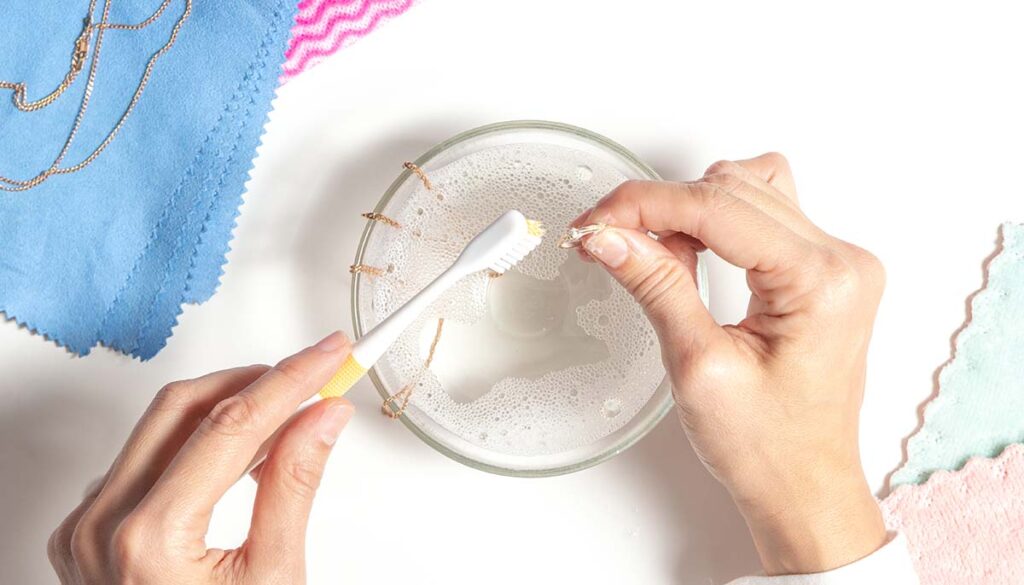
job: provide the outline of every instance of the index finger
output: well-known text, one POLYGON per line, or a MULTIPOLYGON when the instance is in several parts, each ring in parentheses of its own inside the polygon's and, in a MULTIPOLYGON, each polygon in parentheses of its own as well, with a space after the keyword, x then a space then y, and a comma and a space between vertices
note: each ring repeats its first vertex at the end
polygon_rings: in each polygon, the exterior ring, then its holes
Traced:
POLYGON ((710 183, 703 182, 681 183, 653 181, 626 181, 597 204, 584 223, 602 223, 618 227, 649 230, 656 233, 675 232, 686 234, 698 240, 726 261, 743 269, 769 273, 794 266, 809 255, 813 248, 813 244, 751 204, 710 183))
POLYGON ((291 416, 302 402, 317 393, 330 379, 350 352, 350 341, 340 332, 335 332, 314 345, 286 358, 238 393, 218 403, 191 436, 139 506, 139 513, 158 516, 158 520, 181 522, 200 535, 204 534, 214 505, 241 476, 262 443, 291 416))
POLYGON ((256 365, 215 372, 198 378, 169 384, 159 391, 151 404, 132 432, 123 449, 116 459, 97 502, 99 507, 113 507, 125 515, 139 503, 158 480, 169 463, 199 424, 203 416, 218 402, 238 392, 256 380, 268 370, 269 366, 256 365))

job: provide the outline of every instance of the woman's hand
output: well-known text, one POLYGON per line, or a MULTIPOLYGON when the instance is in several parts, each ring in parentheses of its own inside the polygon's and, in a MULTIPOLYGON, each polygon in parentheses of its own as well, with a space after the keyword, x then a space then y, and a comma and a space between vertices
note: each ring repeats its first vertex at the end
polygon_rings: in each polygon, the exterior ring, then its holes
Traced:
POLYGON ((820 572, 844 565, 870 554, 885 542, 886 534, 880 513, 863 475, 858 448, 858 419, 865 381, 866 353, 885 276, 880 262, 867 251, 822 232, 800 210, 789 166, 781 155, 768 154, 751 160, 715 163, 697 182, 681 183, 631 181, 623 184, 578 218, 574 226, 602 223, 612 226, 586 240, 583 247, 640 301, 658 334, 682 424, 696 452, 713 475, 730 491, 749 527, 768 574, 820 572), (746 271, 751 297, 746 318, 736 325, 718 326, 702 303, 695 285, 696 254, 706 248, 746 271), (657 241, 645 234, 648 230, 660 236, 657 241))
POLYGON ((302 402, 316 393, 331 377, 349 353, 350 345, 342 333, 336 333, 283 361, 274 367, 254 366, 221 371, 197 379, 173 383, 160 391, 103 480, 55 531, 48 546, 49 557, 64 585, 127 583, 178 584, 305 583, 304 541, 310 507, 333 443, 355 410, 345 399, 322 400, 293 418, 276 438, 259 472, 259 482, 248 539, 240 548, 228 551, 207 548, 204 540, 214 505, 244 473, 263 442, 288 420, 302 402))

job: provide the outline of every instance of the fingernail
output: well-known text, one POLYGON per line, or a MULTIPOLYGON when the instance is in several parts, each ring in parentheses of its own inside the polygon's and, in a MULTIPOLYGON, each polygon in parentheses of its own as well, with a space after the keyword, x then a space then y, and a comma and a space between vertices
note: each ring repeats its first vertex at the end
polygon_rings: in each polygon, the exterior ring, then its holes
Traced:
POLYGON ((321 416, 318 422, 318 438, 328 446, 332 446, 336 441, 342 430, 351 418, 354 412, 354 408, 350 403, 343 401, 333 400, 334 404, 329 405, 321 416))
POLYGON ((618 268, 625 262, 629 254, 628 244, 622 235, 616 229, 606 229, 586 239, 583 247, 594 257, 611 268, 618 268))
POLYGON ((584 262, 591 263, 595 263, 596 261, 590 254, 586 252, 584 248, 576 248, 575 251, 579 259, 584 262))
POLYGON ((324 338, 314 345, 315 348, 326 353, 334 352, 346 344, 347 340, 347 336, 342 331, 335 331, 324 338))

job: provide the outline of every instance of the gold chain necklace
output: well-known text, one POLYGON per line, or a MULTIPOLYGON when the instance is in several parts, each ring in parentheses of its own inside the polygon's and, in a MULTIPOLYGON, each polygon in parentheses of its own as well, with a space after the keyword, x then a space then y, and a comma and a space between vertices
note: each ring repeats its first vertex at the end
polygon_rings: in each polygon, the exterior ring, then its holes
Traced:
POLYGON ((82 31, 75 41, 70 67, 64 78, 57 88, 44 97, 34 101, 26 101, 27 85, 22 82, 11 82, 0 80, 0 89, 12 90, 12 96, 15 107, 22 112, 32 112, 42 109, 56 101, 73 83, 83 68, 89 51, 89 44, 93 31, 102 28, 107 29, 139 31, 145 28, 157 20, 170 4, 171 0, 165 0, 155 12, 145 20, 136 24, 127 24, 105 23, 94 25, 91 20, 95 9, 96 0, 91 0, 89 8, 89 14, 85 20, 82 31))
POLYGON ((160 17, 173 0, 165 0, 151 16, 137 24, 108 23, 111 0, 105 0, 100 22, 93 25, 92 20, 97 0, 91 0, 83 31, 76 40, 70 69, 61 84, 52 92, 43 98, 31 102, 25 101, 26 84, 0 81, 0 89, 13 89, 13 99, 18 111, 29 112, 39 110, 51 104, 67 90, 84 67, 89 51, 89 41, 94 30, 96 37, 87 83, 81 104, 64 145, 51 165, 30 180, 16 180, 0 175, 0 191, 26 191, 39 185, 55 174, 68 174, 76 172, 91 164, 115 138, 136 106, 148 82, 157 61, 173 46, 182 27, 191 14, 192 0, 185 0, 185 9, 172 29, 169 39, 148 61, 142 77, 125 112, 100 144, 91 154, 76 165, 64 167, 60 166, 76 137, 89 104, 99 64, 104 31, 108 29, 137 31, 146 28, 160 17))

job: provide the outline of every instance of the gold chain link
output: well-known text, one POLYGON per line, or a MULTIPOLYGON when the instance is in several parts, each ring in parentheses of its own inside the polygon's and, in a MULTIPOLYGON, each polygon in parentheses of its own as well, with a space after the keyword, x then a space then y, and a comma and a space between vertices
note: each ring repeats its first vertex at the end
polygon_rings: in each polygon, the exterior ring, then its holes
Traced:
POLYGON ((142 77, 125 112, 97 148, 78 164, 67 167, 60 166, 74 142, 89 104, 100 59, 104 30, 121 30, 138 31, 144 29, 160 18, 172 0, 164 0, 155 12, 143 21, 135 24, 108 23, 111 0, 105 0, 102 16, 99 23, 93 24, 91 20, 98 0, 91 0, 83 31, 76 40, 70 68, 61 84, 47 96, 35 101, 26 101, 27 86, 22 82, 0 81, 0 89, 13 90, 12 97, 16 108, 23 112, 32 112, 42 109, 56 101, 73 83, 82 70, 89 53, 89 41, 96 32, 95 47, 83 99, 64 145, 50 167, 28 180, 16 180, 0 175, 0 191, 26 191, 39 185, 55 174, 68 174, 76 172, 91 164, 114 139, 134 110, 149 80, 157 60, 173 47, 181 28, 192 13, 192 0, 185 0, 185 8, 172 30, 169 39, 148 61, 142 77))
POLYGON ((49 94, 35 101, 26 101, 27 85, 23 82, 12 82, 0 80, 0 89, 11 90, 14 106, 21 112, 33 112, 44 108, 56 101, 73 83, 83 68, 88 51, 89 39, 92 33, 93 27, 87 19, 83 30, 75 42, 70 68, 61 83, 49 94))

